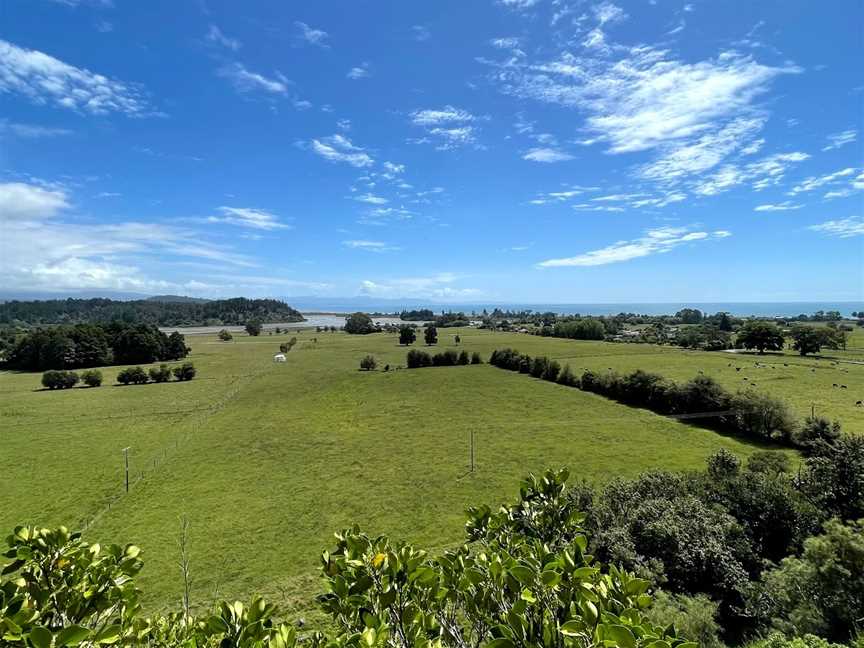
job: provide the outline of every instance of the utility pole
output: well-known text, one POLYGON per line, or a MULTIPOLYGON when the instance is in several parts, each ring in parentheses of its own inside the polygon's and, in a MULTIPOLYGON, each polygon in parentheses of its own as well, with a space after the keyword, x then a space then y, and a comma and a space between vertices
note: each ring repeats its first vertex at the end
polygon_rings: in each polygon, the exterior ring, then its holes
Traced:
POLYGON ((126 447, 122 449, 124 454, 125 470, 125 490, 127 494, 129 491, 129 470, 128 451, 131 447, 126 447))

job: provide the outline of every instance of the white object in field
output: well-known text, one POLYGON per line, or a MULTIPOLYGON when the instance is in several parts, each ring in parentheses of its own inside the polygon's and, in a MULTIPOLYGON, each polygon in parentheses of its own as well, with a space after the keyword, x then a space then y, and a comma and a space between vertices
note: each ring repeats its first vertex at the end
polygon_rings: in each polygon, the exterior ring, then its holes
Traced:
POLYGON ((275 355, 274 356, 273 358, 274 362, 286 362, 287 360, 286 356, 284 354, 280 353, 275 355))

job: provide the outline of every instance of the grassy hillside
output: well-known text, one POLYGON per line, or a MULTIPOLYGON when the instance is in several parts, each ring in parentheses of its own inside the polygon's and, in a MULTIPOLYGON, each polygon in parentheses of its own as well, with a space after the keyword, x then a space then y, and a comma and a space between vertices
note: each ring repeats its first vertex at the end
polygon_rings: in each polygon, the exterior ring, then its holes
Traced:
MULTIPOLYGON (((6 495, 0 514, 1 528, 24 522, 79 525, 95 517, 87 536, 107 541, 135 541, 149 549, 141 582, 151 609, 177 600, 181 590, 175 543, 181 514, 190 517, 195 600, 202 604, 214 596, 233 597, 261 591, 299 609, 317 589, 315 561, 335 530, 356 522, 371 532, 391 534, 437 548, 461 538, 464 506, 505 499, 523 474, 548 466, 569 465, 575 476, 598 482, 655 468, 680 469, 700 467, 706 456, 722 446, 744 457, 756 447, 576 390, 481 365, 368 373, 358 371, 359 360, 368 352, 392 366, 404 364, 405 350, 394 335, 351 336, 343 334, 305 332, 284 336, 238 337, 226 344, 209 335, 187 338, 200 376, 191 382, 127 387, 109 387, 120 367, 105 368, 106 387, 58 392, 39 391, 39 374, 0 373, 0 489, 6 495), (134 485, 129 496, 122 496, 122 448, 129 446, 134 485), (272 363, 273 352, 291 335, 300 339, 284 364, 272 363), (468 475, 468 436, 473 429, 477 438, 477 471, 468 475)), ((462 335, 462 347, 488 356, 492 349, 510 345, 532 355, 545 354, 570 363, 573 369, 645 369, 683 380, 701 370, 733 388, 740 386, 744 375, 789 401, 801 416, 815 403, 817 411, 840 418, 847 429, 864 431, 864 412, 853 403, 864 396, 864 366, 788 356, 757 358, 773 369, 755 369, 753 357, 688 352, 662 347, 572 341, 484 331, 439 330, 440 347, 452 346, 454 333, 462 335)))

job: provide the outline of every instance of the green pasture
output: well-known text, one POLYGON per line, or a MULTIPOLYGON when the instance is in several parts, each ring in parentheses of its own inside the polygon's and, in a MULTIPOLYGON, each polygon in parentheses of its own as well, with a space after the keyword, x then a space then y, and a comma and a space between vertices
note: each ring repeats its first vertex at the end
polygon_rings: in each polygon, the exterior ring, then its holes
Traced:
MULTIPOLYGON (((41 391, 39 374, 0 372, 0 527, 8 529, 19 523, 87 525, 86 537, 103 542, 135 542, 143 547, 146 566, 140 580, 150 610, 178 603, 182 588, 176 561, 180 515, 189 517, 194 601, 200 607, 216 597, 245 597, 261 591, 294 612, 315 617, 311 597, 318 592, 317 559, 336 530, 357 522, 371 533, 386 533, 436 550, 461 538, 464 507, 482 502, 495 503, 514 497, 520 476, 551 466, 568 465, 574 477, 597 483, 651 469, 699 468, 708 454, 724 447, 744 457, 757 446, 585 393, 483 365, 402 370, 406 351, 392 334, 358 336, 305 331, 283 364, 271 358, 291 335, 238 336, 226 344, 209 335, 187 337, 199 376, 191 382, 122 387, 111 386, 120 367, 104 368, 104 387, 56 392, 41 391), (393 371, 359 372, 360 358, 370 353, 393 371), (132 489, 124 496, 123 449, 129 447, 132 489), (476 438, 476 471, 469 473, 469 433, 476 438)), ((864 431, 864 411, 853 403, 864 396, 864 366, 827 359, 686 352, 666 347, 571 341, 489 331, 440 329, 438 348, 453 348, 456 332, 462 337, 461 348, 487 356, 495 348, 510 346, 532 355, 548 355, 579 369, 651 370, 682 381, 702 371, 732 388, 743 387, 745 375, 760 388, 784 397, 801 417, 811 409, 840 419, 848 430, 864 431)))

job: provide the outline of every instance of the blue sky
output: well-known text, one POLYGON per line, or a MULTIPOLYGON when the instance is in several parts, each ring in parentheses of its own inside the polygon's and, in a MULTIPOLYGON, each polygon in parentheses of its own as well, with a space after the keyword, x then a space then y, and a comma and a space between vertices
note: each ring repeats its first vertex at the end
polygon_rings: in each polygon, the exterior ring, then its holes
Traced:
POLYGON ((547 0, 441 0, 436 2, 159 0, 0 0, 0 270, 6 290, 40 291, 104 290, 218 296, 354 296, 462 301, 576 302, 857 300, 864 297, 864 157, 862 153, 862 4, 858 0, 726 2, 547 0))

